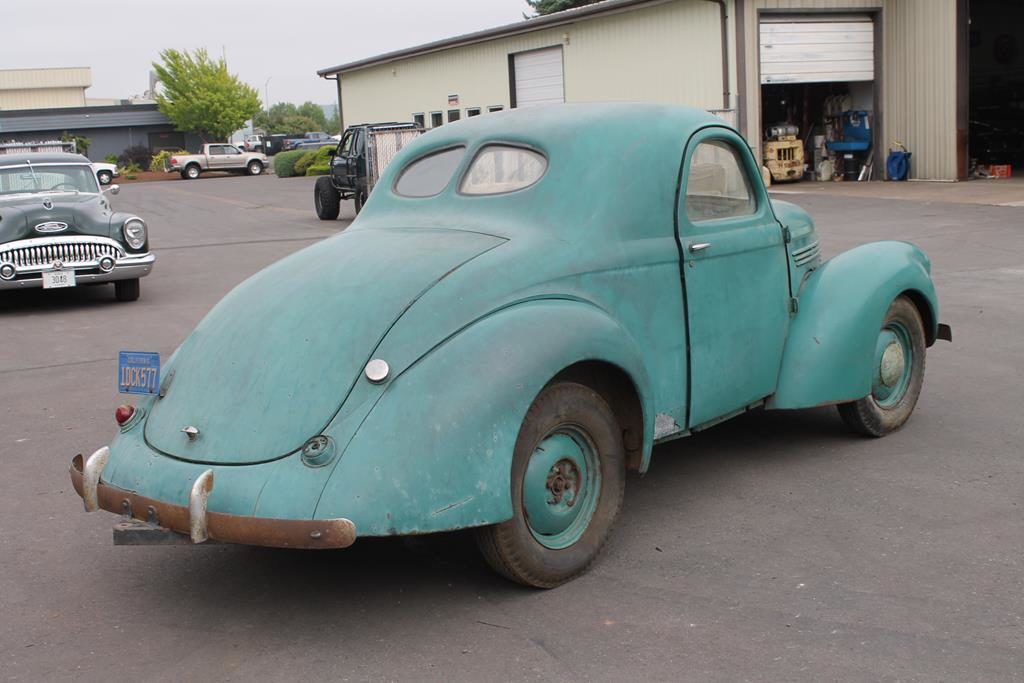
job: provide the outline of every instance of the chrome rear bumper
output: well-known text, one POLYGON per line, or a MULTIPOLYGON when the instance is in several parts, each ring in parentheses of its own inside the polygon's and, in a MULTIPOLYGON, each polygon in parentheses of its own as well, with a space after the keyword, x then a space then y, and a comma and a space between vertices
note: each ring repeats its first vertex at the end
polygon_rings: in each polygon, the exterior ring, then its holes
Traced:
MULTIPOLYGON (((73 460, 69 472, 74 489, 83 500, 87 512, 101 509, 120 514, 124 519, 120 526, 124 529, 147 531, 131 521, 140 520, 148 526, 154 543, 167 544, 171 531, 181 536, 176 542, 203 543, 209 539, 229 543, 299 549, 336 549, 351 546, 356 538, 356 527, 349 519, 306 520, 263 518, 212 512, 207 509, 207 501, 214 484, 213 470, 206 470, 194 482, 190 493, 188 506, 177 505, 152 499, 102 482, 102 472, 109 457, 109 448, 103 447, 85 461, 80 453, 73 460)), ((133 545, 146 542, 147 534, 136 534, 133 545)), ((115 526, 115 540, 119 530, 115 526)))

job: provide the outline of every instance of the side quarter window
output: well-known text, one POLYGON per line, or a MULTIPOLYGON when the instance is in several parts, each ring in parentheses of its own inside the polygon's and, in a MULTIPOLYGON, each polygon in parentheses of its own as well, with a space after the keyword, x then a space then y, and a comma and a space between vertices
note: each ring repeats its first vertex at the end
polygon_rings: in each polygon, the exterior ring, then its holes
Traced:
POLYGON ((686 187, 686 212, 689 219, 695 223, 699 222, 752 215, 757 209, 750 182, 738 152, 732 144, 718 140, 709 140, 698 144, 691 157, 686 187))

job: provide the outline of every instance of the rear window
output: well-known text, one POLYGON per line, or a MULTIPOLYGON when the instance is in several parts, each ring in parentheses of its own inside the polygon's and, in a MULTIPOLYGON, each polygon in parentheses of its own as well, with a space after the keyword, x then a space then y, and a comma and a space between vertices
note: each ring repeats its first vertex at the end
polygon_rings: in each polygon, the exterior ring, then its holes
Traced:
POLYGON ((394 192, 401 196, 415 198, 433 197, 443 191, 448 185, 464 154, 465 147, 457 147, 441 151, 418 159, 409 164, 402 172, 395 184, 394 192))
POLYGON ((461 193, 471 195, 485 195, 506 193, 523 189, 537 182, 543 175, 547 166, 547 159, 538 152, 529 149, 504 145, 488 145, 481 149, 464 175, 460 188, 461 193))

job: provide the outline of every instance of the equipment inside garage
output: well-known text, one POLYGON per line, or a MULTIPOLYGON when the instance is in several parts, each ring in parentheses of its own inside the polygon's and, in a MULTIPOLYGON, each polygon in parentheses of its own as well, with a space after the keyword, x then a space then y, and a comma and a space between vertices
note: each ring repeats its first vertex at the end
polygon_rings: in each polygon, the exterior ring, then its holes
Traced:
POLYGON ((870 178, 872 174, 875 142, 872 129, 875 85, 875 28, 869 15, 833 15, 800 17, 762 14, 759 30, 760 44, 761 119, 764 134, 763 161, 775 181, 796 181, 804 178, 857 180, 870 178))
POLYGON ((1024 170, 1024 3, 998 0, 970 0, 969 52, 970 56, 969 123, 969 151, 971 175, 978 177, 1000 177, 1024 170))

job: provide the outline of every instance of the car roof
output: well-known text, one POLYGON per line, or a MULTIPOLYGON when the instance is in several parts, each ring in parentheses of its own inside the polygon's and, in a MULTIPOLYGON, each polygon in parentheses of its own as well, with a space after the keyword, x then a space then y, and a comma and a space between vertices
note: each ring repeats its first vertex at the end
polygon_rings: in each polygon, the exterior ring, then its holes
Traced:
POLYGON ((39 152, 37 153, 17 153, 0 155, 0 167, 7 166, 22 165, 28 162, 35 164, 70 163, 75 164, 87 164, 91 161, 83 155, 77 154, 54 152, 39 152))
POLYGON ((698 130, 713 126, 732 131, 725 121, 701 109, 666 105, 617 103, 555 105, 485 114, 434 128, 405 146, 384 171, 379 183, 390 188, 404 169, 415 159, 446 149, 465 146, 466 152, 447 188, 431 199, 410 199, 388 192, 371 202, 372 211, 359 218, 362 225, 448 227, 473 225, 475 230, 505 236, 536 228, 575 240, 631 235, 663 236, 672 233, 680 170, 687 141, 698 130), (469 196, 458 194, 457 182, 481 146, 506 143, 539 150, 548 158, 548 168, 538 183, 521 191, 499 195, 469 196))

